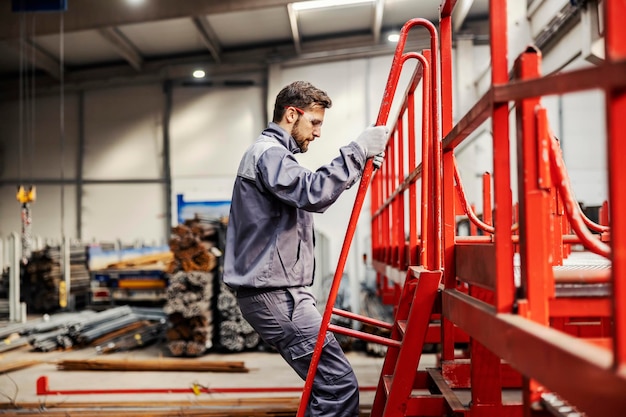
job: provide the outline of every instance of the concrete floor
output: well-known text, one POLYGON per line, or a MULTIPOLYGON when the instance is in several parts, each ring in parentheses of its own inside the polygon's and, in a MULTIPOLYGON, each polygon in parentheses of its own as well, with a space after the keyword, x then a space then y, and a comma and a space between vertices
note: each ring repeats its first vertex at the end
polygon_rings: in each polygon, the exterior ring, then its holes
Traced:
MULTIPOLYGON (((158 344, 141 349, 99 356, 93 348, 84 348, 73 351, 33 352, 27 347, 6 352, 0 356, 0 365, 23 360, 36 360, 41 362, 33 366, 0 375, 0 415, 23 415, 8 409, 32 408, 39 403, 40 408, 61 407, 69 404, 100 405, 139 402, 143 403, 182 402, 196 403, 206 400, 243 399, 265 397, 279 397, 293 400, 297 408, 298 391, 278 391, 274 393, 201 393, 197 396, 193 393, 139 394, 37 395, 36 380, 42 376, 48 376, 48 391, 132 389, 184 389, 196 386, 214 389, 225 388, 283 387, 300 388, 304 384, 278 354, 266 352, 249 352, 234 354, 223 354, 211 353, 193 360, 220 361, 242 361, 250 371, 246 373, 178 372, 67 371, 57 369, 56 362, 60 360, 96 358, 143 359, 155 359, 169 356, 164 346, 158 344)), ((369 356, 362 352, 347 352, 362 389, 361 400, 362 408, 367 409, 372 403, 382 364, 383 358, 369 356)), ((434 366, 435 360, 434 355, 426 355, 419 368, 434 366)))

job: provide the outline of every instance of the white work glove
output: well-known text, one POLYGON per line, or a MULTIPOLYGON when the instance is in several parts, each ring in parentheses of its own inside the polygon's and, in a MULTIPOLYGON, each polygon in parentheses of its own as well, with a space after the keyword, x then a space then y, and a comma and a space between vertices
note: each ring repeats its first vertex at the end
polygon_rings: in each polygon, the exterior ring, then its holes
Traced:
POLYGON ((384 162, 385 153, 384 151, 374 156, 373 160, 373 164, 375 168, 375 169, 379 169, 382 165, 383 161, 384 162))
POLYGON ((389 129, 385 126, 376 126, 372 127, 369 127, 362 132, 356 140, 356 142, 364 151, 366 155, 366 158, 370 158, 379 154, 385 150, 389 132, 389 129))

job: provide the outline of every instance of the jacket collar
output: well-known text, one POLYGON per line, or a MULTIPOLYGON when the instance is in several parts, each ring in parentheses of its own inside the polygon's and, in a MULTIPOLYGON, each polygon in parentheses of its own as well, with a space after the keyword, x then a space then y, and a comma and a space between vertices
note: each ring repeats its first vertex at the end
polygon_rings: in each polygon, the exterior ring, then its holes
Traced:
POLYGON ((300 153, 301 151, 294 139, 291 135, 276 123, 270 122, 267 127, 262 133, 263 135, 275 138, 293 154, 300 153))

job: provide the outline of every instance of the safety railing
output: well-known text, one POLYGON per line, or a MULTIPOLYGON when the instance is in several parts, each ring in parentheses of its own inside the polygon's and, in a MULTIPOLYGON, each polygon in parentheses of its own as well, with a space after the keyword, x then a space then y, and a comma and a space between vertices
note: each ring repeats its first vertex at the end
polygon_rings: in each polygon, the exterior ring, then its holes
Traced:
POLYGON ((480 408, 494 410, 480 415, 510 415, 519 411, 520 404, 503 403, 502 391, 508 384, 522 389, 523 409, 528 410, 550 406, 549 394, 556 395, 590 416, 626 414, 626 376, 622 371, 626 358, 626 284, 626 267, 623 208, 626 198, 618 192, 617 183, 625 179, 624 156, 618 141, 626 131, 626 32, 615 17, 626 12, 626 4, 613 0, 603 1, 606 61, 594 67, 546 76, 540 74, 541 52, 530 46, 515 62, 513 80, 509 80, 507 57, 507 23, 506 2, 490 0, 491 87, 455 126, 450 123, 452 108, 450 57, 451 19, 455 2, 446 0, 441 6, 443 158, 444 291, 442 295, 443 321, 441 371, 454 381, 463 366, 454 356, 454 334, 449 328, 457 325, 470 336, 471 368, 468 379, 452 388, 472 388, 470 411, 480 408), (584 217, 574 198, 556 139, 549 128, 546 110, 541 107, 541 96, 570 93, 599 88, 606 96, 610 220, 607 228, 606 208, 599 225, 584 217), (462 195, 461 180, 454 163, 454 150, 480 125, 490 119, 493 134, 493 222, 480 221, 462 195), (570 265, 561 265, 571 243, 581 244, 588 251, 609 259, 610 267, 585 272, 585 268, 571 270, 570 265), (454 226, 459 207, 455 204, 454 192, 458 192, 463 210, 473 224, 484 232, 483 236, 456 237, 454 226), (607 284, 605 293, 579 293, 577 297, 559 294, 559 284, 573 281, 585 291, 584 284, 607 284), (517 138, 517 161, 510 158, 509 108, 512 103, 515 109, 517 138), (513 204, 510 177, 511 167, 517 167, 519 207, 513 204), (570 332, 566 327, 585 320, 586 331, 570 332), (458 291, 459 283, 467 284, 469 292, 458 291), (523 379, 513 378, 519 371, 523 379), (584 383, 593 377, 593 384, 584 383))

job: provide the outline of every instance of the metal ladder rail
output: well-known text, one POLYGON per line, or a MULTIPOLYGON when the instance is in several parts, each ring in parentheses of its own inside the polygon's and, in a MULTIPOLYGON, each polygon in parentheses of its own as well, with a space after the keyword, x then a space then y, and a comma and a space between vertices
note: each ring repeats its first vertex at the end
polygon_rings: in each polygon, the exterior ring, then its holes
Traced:
MULTIPOLYGON (((312 356, 297 414, 298 417, 304 417, 312 389, 316 371, 322 351, 326 332, 329 328, 336 298, 353 236, 356 229, 357 223, 373 171, 372 161, 368 160, 364 169, 342 247, 322 320, 317 340, 312 356)), ((431 49, 435 51, 438 49, 436 30, 433 24, 425 19, 416 18, 408 21, 402 28, 392 63, 378 116, 376 121, 376 125, 386 124, 389 114, 403 65, 410 58, 416 58, 415 54, 403 54, 404 48, 409 30, 413 27, 420 25, 426 27, 431 35, 431 49)), ((438 101, 438 91, 436 87, 437 71, 436 58, 433 56, 433 65, 431 65, 432 94, 431 100, 436 110, 438 101)), ((433 126, 438 132, 438 122, 434 121, 433 126)), ((433 112, 433 119, 437 119, 437 112, 433 112)), ((441 255, 434 255, 435 260, 441 255)))
MULTIPOLYGON (((432 143, 430 99, 430 50, 424 50, 420 62, 423 68, 422 81, 422 123, 421 164, 416 163, 415 117, 414 113, 415 105, 414 93, 419 79, 414 78, 407 89, 406 98, 400 109, 397 126, 401 126, 403 117, 407 115, 408 131, 408 166, 411 170, 405 177, 402 165, 398 167, 398 172, 394 172, 395 165, 391 163, 383 167, 380 175, 376 176, 372 183, 372 212, 371 217, 374 266, 381 283, 392 282, 395 299, 391 299, 386 303, 396 305, 399 292, 397 288, 402 285, 401 281, 409 265, 423 265, 427 263, 429 232, 434 229, 429 190, 433 174, 430 158, 432 151, 432 143), (408 248, 405 239, 404 205, 403 195, 408 189, 409 199, 409 231, 408 248), (417 182, 421 179, 420 227, 417 223, 417 182), (395 215, 400 215, 400 220, 389 226, 389 219, 395 215), (396 234, 391 240, 388 232, 392 228, 396 234), (387 267, 393 268, 394 277, 390 279, 391 270, 387 267), (398 178, 398 183, 394 184, 392 180, 398 178), (399 248, 392 253, 391 247, 399 248)), ((402 153, 404 136, 403 131, 398 130, 399 153, 402 153)), ((385 302, 385 293, 389 289, 379 284, 378 291, 385 302)), ((389 152, 394 156, 395 148, 389 152)))

